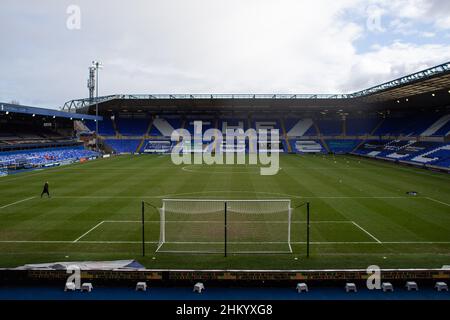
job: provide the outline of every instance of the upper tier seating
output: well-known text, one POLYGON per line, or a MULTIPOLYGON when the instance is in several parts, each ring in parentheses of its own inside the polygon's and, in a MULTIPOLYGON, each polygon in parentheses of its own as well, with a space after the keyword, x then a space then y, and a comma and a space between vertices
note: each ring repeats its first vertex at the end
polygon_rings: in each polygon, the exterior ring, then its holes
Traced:
POLYGON ((180 117, 174 118, 166 118, 158 117, 153 120, 153 123, 150 132, 150 136, 159 136, 170 137, 172 133, 175 129, 179 129, 182 125, 182 121, 180 117))
POLYGON ((67 143, 75 143, 74 139, 70 136, 64 136, 59 133, 48 128, 44 128, 39 126, 28 126, 12 124, 2 124, 0 127, 0 146, 2 151, 6 151, 18 148, 25 148, 42 147, 62 145, 67 145, 67 143))
MULTIPOLYGON (((338 118, 317 119, 307 118, 283 118, 284 129, 288 137, 305 137, 318 135, 317 128, 322 136, 359 136, 363 135, 388 136, 447 136, 450 132, 450 115, 429 113, 431 114, 417 114, 413 116, 394 116, 383 119, 376 117, 355 118, 350 117, 345 120, 338 118)), ((257 114, 253 114, 250 119, 245 117, 233 118, 221 118, 217 119, 212 116, 205 115, 193 116, 187 114, 186 118, 176 115, 155 116, 153 120, 146 118, 136 118, 116 117, 113 121, 105 116, 104 120, 99 122, 99 134, 106 136, 115 136, 117 128, 118 133, 124 136, 145 136, 151 121, 152 123, 149 135, 155 137, 170 137, 174 130, 183 127, 193 134, 193 122, 198 120, 203 122, 203 133, 208 129, 216 127, 223 132, 228 128, 235 129, 239 128, 245 131, 250 128, 257 129, 261 125, 268 124, 269 128, 282 129, 281 118, 268 116, 264 118, 257 114), (113 124, 114 120, 116 129, 113 124)), ((95 131, 95 121, 84 121, 90 131, 95 131)))
MULTIPOLYGON (((116 134, 115 130, 114 129, 113 124, 111 119, 107 117, 103 117, 103 121, 99 121, 98 124, 99 133, 100 135, 109 136, 115 136, 116 134)), ((92 131, 96 132, 96 122, 94 121, 84 121, 85 125, 92 131)))
POLYGON ((448 114, 441 117, 431 126, 420 135, 424 136, 446 136, 450 134, 450 114, 448 114))
POLYGON ((316 122, 322 135, 343 135, 343 121, 341 120, 324 120, 323 119, 316 121, 316 122))
POLYGON ((359 135, 367 135, 371 134, 380 121, 380 119, 374 118, 369 118, 355 119, 349 118, 351 119, 346 119, 346 135, 352 136, 359 135))
POLYGON ((280 135, 282 134, 281 129, 280 123, 278 120, 274 119, 254 119, 251 124, 252 128, 256 130, 256 131, 261 130, 269 130, 273 129, 278 130, 280 135))
POLYGON ((310 118, 307 118, 303 119, 286 119, 284 120, 286 132, 288 137, 293 137, 312 136, 316 136, 317 134, 316 128, 312 119, 310 118))
POLYGON ((219 125, 218 129, 224 134, 226 134, 226 130, 232 130, 241 129, 245 131, 249 128, 249 123, 248 119, 244 119, 242 118, 240 119, 222 119, 219 121, 219 125))
POLYGON ((150 119, 144 118, 123 118, 120 117, 116 118, 117 129, 121 135, 126 136, 141 136, 145 134, 147 130, 149 125, 150 119))
POLYGON ((412 116, 408 117, 397 117, 389 118, 385 119, 381 126, 376 130, 375 135, 384 136, 397 136, 401 135, 406 136, 421 135, 437 121, 442 115, 431 114, 421 115, 412 116))
POLYGON ((202 123, 202 132, 200 132, 201 136, 207 130, 215 127, 215 120, 211 118, 208 118, 196 117, 194 118, 190 118, 186 119, 186 129, 191 133, 189 134, 194 135, 194 122, 199 121, 203 122, 202 123))

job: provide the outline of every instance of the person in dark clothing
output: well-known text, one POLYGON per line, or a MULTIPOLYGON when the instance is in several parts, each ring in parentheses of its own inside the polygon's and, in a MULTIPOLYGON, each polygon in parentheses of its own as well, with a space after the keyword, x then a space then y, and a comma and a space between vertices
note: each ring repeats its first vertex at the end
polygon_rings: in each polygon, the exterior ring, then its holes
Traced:
POLYGON ((50 197, 49 188, 49 183, 47 182, 45 182, 43 190, 41 194, 41 199, 45 193, 46 194, 47 194, 48 197, 50 197))

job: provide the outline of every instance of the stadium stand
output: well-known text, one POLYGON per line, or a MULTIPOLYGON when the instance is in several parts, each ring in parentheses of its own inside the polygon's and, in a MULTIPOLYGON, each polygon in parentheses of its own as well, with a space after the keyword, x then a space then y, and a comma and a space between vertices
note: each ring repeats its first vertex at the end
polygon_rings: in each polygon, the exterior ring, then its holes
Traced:
POLYGON ((326 150, 321 143, 321 142, 314 140, 300 140, 292 139, 290 140, 289 140, 292 149, 294 153, 324 153, 327 151, 326 150))
POLYGON ((440 117, 439 115, 427 114, 424 116, 422 113, 421 115, 417 115, 405 117, 395 117, 387 118, 379 128, 375 131, 374 135, 381 136, 408 136, 421 135, 425 136, 432 135, 427 133, 428 129, 434 125, 434 124, 440 117))
POLYGON ((313 121, 310 117, 305 119, 285 119, 285 125, 288 137, 296 137, 309 136, 313 136, 317 135, 316 129, 314 125, 313 121))
POLYGON ((224 118, 226 119, 221 119, 219 122, 219 127, 218 129, 225 133, 227 129, 233 129, 233 130, 237 129, 241 129, 245 131, 249 128, 249 123, 248 119, 240 118, 234 118, 236 119, 228 118, 224 118))
POLYGON ((444 165, 444 166, 448 166, 448 163, 450 159, 450 144, 446 144, 448 145, 440 146, 438 147, 414 157, 410 160, 416 162, 428 164, 435 164, 440 163, 444 165))
POLYGON ((88 158, 97 157, 99 153, 90 150, 86 150, 82 145, 77 147, 54 148, 48 149, 35 149, 6 152, 0 153, 0 162, 1 166, 6 166, 12 169, 22 169, 46 166, 57 164, 66 161, 77 161, 88 158))
POLYGON ((284 120, 288 138, 289 137, 298 137, 314 135, 316 134, 315 129, 313 125, 313 120, 308 118, 309 119, 286 119, 284 120))
POLYGON ((215 128, 216 124, 216 123, 215 119, 211 118, 199 117, 188 117, 186 120, 186 129, 192 134, 190 135, 194 135, 194 121, 201 121, 202 123, 202 131, 204 132, 209 129, 214 128, 215 128))
MULTIPOLYGON (((153 115, 121 115, 113 117, 105 117, 106 120, 99 122, 99 132, 106 146, 118 153, 169 153, 173 146, 169 139, 174 129, 184 128, 194 135, 194 121, 202 121, 202 132, 214 127, 226 133, 227 128, 236 129, 278 129, 280 134, 280 148, 282 152, 303 153, 326 153, 330 152, 338 154, 351 153, 395 161, 448 167, 448 149, 442 139, 450 132, 450 115, 441 113, 420 113, 403 116, 398 114, 381 116, 376 114, 363 117, 354 115, 345 117, 338 115, 325 118, 321 115, 300 117, 281 117, 251 113, 244 116, 239 115, 235 117, 200 114, 196 115, 187 113, 182 115, 175 114, 153 115)), ((15 137, 10 131, 2 136, 0 131, 0 147, 15 137)), ((95 121, 83 121, 90 130, 95 130, 95 121)), ((28 139, 37 138, 31 134, 28 139)), ((222 145, 221 149, 226 150, 226 146, 222 145)), ((245 150, 250 151, 247 144, 245 150)), ((24 136, 19 139, 26 141, 24 136)))
POLYGON ((116 123, 117 121, 117 128, 119 133, 124 136, 141 136, 145 134, 149 125, 149 119, 145 118, 128 118, 118 117, 116 123))
MULTIPOLYGON (((113 125, 113 121, 112 119, 104 118, 103 121, 99 121, 98 128, 99 126, 99 131, 100 135, 111 136, 115 136, 116 132, 113 125)), ((92 131, 96 131, 96 125, 95 121, 85 121, 86 126, 92 131)))
POLYGON ((19 122, 5 123, 0 124, 0 152, 5 151, 39 148, 58 147, 76 145, 76 138, 72 135, 74 133, 63 130, 59 131, 55 130, 50 127, 45 127, 40 124, 40 126, 32 125, 18 121, 19 122))
POLYGON ((0 115, 0 167, 3 175, 13 173, 17 170, 55 166, 93 159, 101 156, 99 152, 92 151, 87 148, 90 138, 81 139, 80 132, 90 130, 81 123, 83 119, 92 119, 91 123, 95 126, 94 119, 103 119, 99 117, 84 115, 78 115, 61 111, 11 104, 0 104, 1 110, 0 115))
POLYGON ((343 135, 343 121, 340 119, 321 119, 316 121, 322 135, 331 136, 339 136, 343 135))
POLYGON ((104 143, 113 149, 117 153, 132 153, 136 152, 141 140, 135 139, 106 139, 105 138, 104 143))
POLYGON ((348 153, 352 152, 355 148, 361 141, 362 140, 326 140, 326 142, 331 152, 338 154, 341 154, 348 153))
POLYGON ((363 135, 367 135, 371 134, 375 127, 379 124, 380 120, 376 118, 349 118, 351 119, 346 119, 346 135, 351 136, 363 135))
POLYGON ((154 140, 146 139, 138 151, 138 152, 143 153, 169 153, 171 150, 173 146, 171 141, 169 140, 161 140, 163 139, 158 140, 154 140))
POLYGON ((281 133, 281 128, 279 120, 275 119, 256 119, 258 120, 253 120, 252 124, 252 128, 253 128, 258 131, 259 130, 270 130, 272 129, 279 130, 280 135, 281 133))
POLYGON ((177 129, 182 127, 182 121, 180 117, 165 118, 157 117, 153 120, 153 124, 152 127, 150 131, 150 136, 155 136, 170 137, 173 130, 177 129))
POLYGON ((408 140, 404 141, 396 140, 385 142, 387 141, 368 141, 361 145, 355 152, 355 154, 365 155, 389 160, 410 162, 420 164, 430 164, 447 168, 449 167, 450 157, 450 144, 437 142, 408 140))
POLYGON ((449 115, 445 115, 441 117, 422 133, 421 136, 446 136, 450 134, 450 113, 449 115))

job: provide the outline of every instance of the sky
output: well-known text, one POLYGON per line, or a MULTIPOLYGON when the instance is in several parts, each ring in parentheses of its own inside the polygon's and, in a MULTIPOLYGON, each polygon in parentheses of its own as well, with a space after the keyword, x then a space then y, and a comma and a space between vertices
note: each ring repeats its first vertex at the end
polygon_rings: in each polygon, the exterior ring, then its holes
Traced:
POLYGON ((104 67, 99 72, 99 95, 123 94, 264 93, 272 94, 351 93, 430 67, 450 61, 450 1, 446 0, 168 0, 38 0, 2 0, 0 6, 0 102, 17 101, 25 105, 59 108, 67 101, 88 96, 87 82, 89 66, 93 60, 101 61, 104 67))

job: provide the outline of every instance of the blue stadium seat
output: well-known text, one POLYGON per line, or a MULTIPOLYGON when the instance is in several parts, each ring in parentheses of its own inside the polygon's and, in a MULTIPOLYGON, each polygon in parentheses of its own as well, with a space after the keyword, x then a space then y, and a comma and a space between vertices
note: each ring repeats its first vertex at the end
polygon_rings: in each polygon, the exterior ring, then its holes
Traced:
POLYGON ((317 136, 317 131, 311 119, 300 119, 296 118, 298 119, 286 119, 284 120, 286 132, 289 136, 317 136), (291 130, 295 132, 291 133, 291 130), (295 127, 294 131, 292 129, 295 127))
MULTIPOLYGON (((179 129, 182 125, 182 121, 180 117, 178 116, 176 117, 160 117, 158 118, 163 120, 163 121, 168 123, 168 124, 171 128, 171 130, 179 129)), ((156 119, 154 119, 149 135, 152 136, 171 136, 167 134, 163 134, 158 128, 156 124, 155 125, 156 119)))
POLYGON ((332 119, 334 120, 319 120, 315 122, 319 125, 319 129, 322 135, 342 135, 343 133, 343 121, 341 120, 336 120, 332 119))
POLYGON ((124 118, 118 117, 120 118, 116 118, 117 127, 120 134, 124 136, 141 136, 145 134, 147 130, 149 125, 150 119, 144 118, 124 118))
MULTIPOLYGON (((112 120, 104 117, 103 120, 98 122, 99 132, 100 135, 111 136, 117 135, 116 134, 112 122, 112 120)), ((96 125, 95 121, 84 121, 85 125, 92 131, 96 131, 96 125)))
POLYGON ((141 140, 135 139, 105 139, 105 144, 112 148, 116 153, 135 153, 138 147, 141 142, 141 140))
POLYGON ((380 122, 380 120, 376 118, 365 118, 363 119, 346 119, 346 135, 364 135, 371 134, 371 132, 375 129, 376 125, 380 122))
POLYGON ((57 162, 71 160, 75 161, 84 158, 94 157, 99 155, 97 152, 84 149, 83 145, 78 147, 72 147, 41 149, 35 149, 16 151, 4 152, 0 153, 0 163, 10 165, 16 165, 20 163, 29 166, 39 166, 57 162))
POLYGON ((211 119, 199 117, 194 118, 186 119, 186 129, 192 134, 190 135, 194 135, 194 121, 202 121, 202 134, 207 130, 215 127, 215 119, 211 119))

